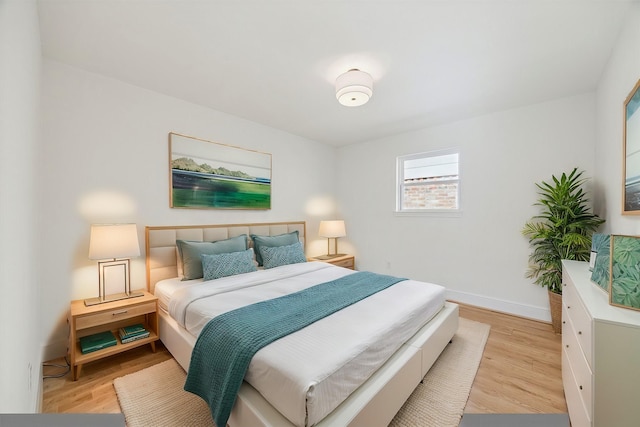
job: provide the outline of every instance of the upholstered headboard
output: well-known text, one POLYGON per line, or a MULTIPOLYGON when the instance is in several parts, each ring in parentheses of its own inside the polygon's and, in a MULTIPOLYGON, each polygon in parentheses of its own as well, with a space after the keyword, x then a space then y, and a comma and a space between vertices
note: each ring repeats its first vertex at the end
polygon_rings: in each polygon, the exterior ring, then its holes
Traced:
POLYGON ((207 241, 218 241, 244 234, 248 236, 252 234, 257 235, 272 236, 297 231, 304 248, 306 235, 306 224, 303 220, 293 222, 262 223, 242 224, 224 224, 189 226, 145 226, 146 269, 147 283, 147 290, 153 294, 155 285, 158 281, 178 276, 176 249, 176 240, 207 241))

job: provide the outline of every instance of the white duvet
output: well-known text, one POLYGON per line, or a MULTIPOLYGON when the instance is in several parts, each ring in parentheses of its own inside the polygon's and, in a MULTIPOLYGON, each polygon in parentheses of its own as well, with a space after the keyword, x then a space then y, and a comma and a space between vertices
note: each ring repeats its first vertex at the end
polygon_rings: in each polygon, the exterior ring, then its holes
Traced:
MULTIPOLYGON (((405 280, 275 342, 258 351, 250 364, 245 380, 263 395, 276 409, 297 426, 312 426, 334 410, 342 401, 365 381, 406 341, 441 309, 444 303, 444 287, 411 280, 405 280)), ((168 305, 171 316, 183 327, 196 337, 210 318, 242 306, 277 297, 350 274, 354 271, 325 263, 313 262, 291 265, 208 281, 184 282, 180 285, 172 287, 168 305)))

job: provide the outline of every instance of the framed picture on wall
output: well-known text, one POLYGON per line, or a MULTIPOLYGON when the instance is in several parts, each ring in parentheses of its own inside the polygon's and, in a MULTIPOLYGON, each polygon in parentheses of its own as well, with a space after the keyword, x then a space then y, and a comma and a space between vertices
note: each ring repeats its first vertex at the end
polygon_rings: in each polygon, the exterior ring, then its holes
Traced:
POLYGON ((265 210, 271 208, 271 154, 241 148, 174 133, 169 133, 169 166, 170 188, 170 207, 175 208, 225 209, 248 209, 265 210))
POLYGON ((623 214, 633 214, 640 215, 640 113, 639 109, 640 105, 640 79, 633 88, 624 103, 623 155, 623 214))

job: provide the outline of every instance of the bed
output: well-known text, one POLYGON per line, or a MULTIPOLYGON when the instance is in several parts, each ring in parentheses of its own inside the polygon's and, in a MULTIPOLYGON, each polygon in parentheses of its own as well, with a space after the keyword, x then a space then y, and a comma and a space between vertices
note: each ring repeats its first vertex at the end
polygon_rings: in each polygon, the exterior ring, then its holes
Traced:
MULTIPOLYGON (((399 283, 302 330, 275 342, 256 353, 241 387, 227 424, 232 427, 251 426, 297 426, 306 425, 329 426, 343 425, 366 426, 387 425, 421 380, 453 336, 458 327, 458 306, 444 300, 442 287, 408 280, 399 283), (350 337, 336 335, 331 322, 349 324, 354 321, 344 320, 350 315, 356 315, 360 323, 353 333, 364 334, 361 330, 370 329, 380 334, 360 352, 362 346, 350 348, 350 337), (320 376, 322 380, 313 383, 312 391, 303 396, 286 397, 277 389, 289 389, 302 380, 287 377, 302 370, 307 365, 317 366, 321 373, 307 373, 320 376), (377 332, 387 320, 378 315, 393 304, 388 301, 400 301, 396 310, 402 327, 394 332, 377 332), (414 301, 401 302, 405 287, 424 294, 425 305, 412 305, 414 301), (334 343, 326 340, 334 340, 340 345, 331 349, 331 358, 310 351, 309 341, 328 348, 334 343), (322 367, 323 359, 332 359, 330 363, 339 364, 339 355, 332 355, 344 351, 350 368, 322 367), (301 368, 286 369, 294 365, 296 359, 305 361, 301 368), (356 353, 366 361, 361 363, 352 356, 356 353), (360 372, 352 374, 353 366, 361 366, 360 372), (362 305, 364 311, 349 313, 362 305), (268 372, 267 379, 261 378, 260 372, 268 372), (296 338, 306 344, 296 346, 296 338)), ((218 308, 204 314, 204 318, 188 318, 196 315, 179 314, 177 307, 196 306, 195 312, 206 312, 198 296, 195 303, 179 303, 176 295, 189 294, 183 289, 190 288, 202 292, 208 286, 214 288, 240 286, 239 295, 252 301, 256 298, 254 281, 269 294, 290 286, 308 286, 351 275, 353 271, 319 262, 297 264, 217 279, 214 284, 196 280, 184 282, 178 279, 181 261, 176 255, 176 241, 218 242, 244 235, 275 236, 296 233, 299 243, 304 246, 307 226, 301 221, 275 223, 145 227, 147 282, 148 290, 159 296, 160 314, 160 338, 179 364, 188 371, 198 332, 210 317, 216 315, 216 310, 229 310, 235 307, 218 308)))

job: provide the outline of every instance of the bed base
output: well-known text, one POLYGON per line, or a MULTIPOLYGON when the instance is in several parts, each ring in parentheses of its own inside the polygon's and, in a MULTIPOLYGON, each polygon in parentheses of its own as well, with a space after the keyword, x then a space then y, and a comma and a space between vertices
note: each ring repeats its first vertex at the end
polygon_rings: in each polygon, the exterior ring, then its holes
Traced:
MULTIPOLYGON (((330 414, 317 425, 318 427, 341 426, 365 427, 387 426, 451 340, 458 327, 458 305, 446 301, 444 307, 406 343, 371 377, 330 414)), ((292 427, 295 426, 269 404, 256 390, 247 383, 243 383, 228 422, 229 427, 292 427)), ((179 364, 188 372, 192 348, 197 340, 185 331, 165 312, 160 313, 160 338, 179 364)))

